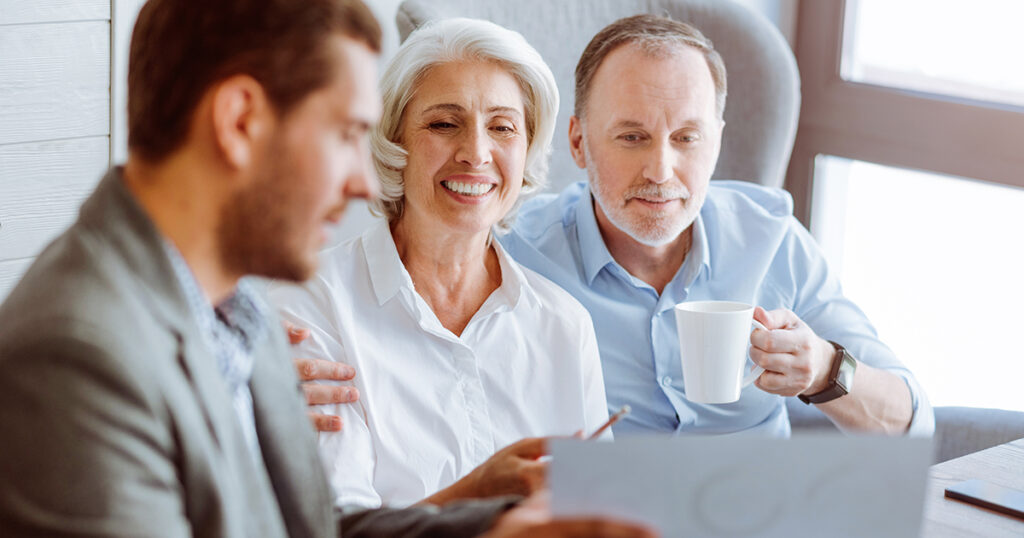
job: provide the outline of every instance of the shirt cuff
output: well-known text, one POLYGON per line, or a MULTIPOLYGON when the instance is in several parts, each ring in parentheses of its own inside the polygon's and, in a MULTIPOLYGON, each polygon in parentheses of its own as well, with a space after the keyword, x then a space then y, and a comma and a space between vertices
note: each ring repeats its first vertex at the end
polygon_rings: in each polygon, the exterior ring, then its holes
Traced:
POLYGON ((935 418, 932 406, 925 393, 911 373, 904 369, 894 369, 889 371, 902 378, 906 384, 910 392, 912 400, 913 415, 910 425, 905 434, 913 437, 932 437, 935 432, 935 418))

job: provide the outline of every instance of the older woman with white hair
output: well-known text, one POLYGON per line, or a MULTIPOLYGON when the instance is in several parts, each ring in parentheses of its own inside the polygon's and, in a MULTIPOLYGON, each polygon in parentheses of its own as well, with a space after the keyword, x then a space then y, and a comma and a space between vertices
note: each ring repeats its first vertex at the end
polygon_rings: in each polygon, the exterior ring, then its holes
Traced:
POLYGON ((553 76, 538 53, 519 34, 481 20, 451 19, 431 23, 413 33, 396 54, 382 78, 383 113, 371 140, 382 192, 374 207, 385 218, 359 238, 323 252, 320 273, 303 287, 275 286, 270 295, 287 319, 312 331, 296 354, 344 362, 357 368, 358 403, 330 407, 345 423, 341 432, 320 434, 321 455, 339 504, 406 505, 422 500, 439 504, 455 499, 531 492, 544 484, 544 437, 594 429, 608 418, 596 340, 589 315, 566 291, 513 261, 491 236, 509 224, 522 198, 542 188, 559 99, 553 76))

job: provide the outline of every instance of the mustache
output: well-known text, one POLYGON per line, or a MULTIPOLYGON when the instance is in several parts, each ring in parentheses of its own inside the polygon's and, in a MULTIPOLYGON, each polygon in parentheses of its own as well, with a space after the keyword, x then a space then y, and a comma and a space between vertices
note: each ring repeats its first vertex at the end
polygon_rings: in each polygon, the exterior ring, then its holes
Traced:
POLYGON ((636 185, 627 190, 625 194, 626 199, 634 198, 657 199, 667 200, 668 199, 677 199, 686 200, 690 198, 691 194, 687 188, 680 184, 670 185, 646 183, 641 185, 636 185))

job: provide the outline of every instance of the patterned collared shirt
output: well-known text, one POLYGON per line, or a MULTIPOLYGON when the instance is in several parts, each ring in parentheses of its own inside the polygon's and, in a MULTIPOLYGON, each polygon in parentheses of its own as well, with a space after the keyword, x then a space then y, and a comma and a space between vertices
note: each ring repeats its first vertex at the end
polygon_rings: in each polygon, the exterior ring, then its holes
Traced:
POLYGON ((233 295, 215 307, 211 303, 203 292, 186 262, 174 246, 165 241, 164 247, 193 316, 209 349, 216 358, 218 369, 231 396, 233 406, 247 444, 253 456, 259 459, 261 454, 256 431, 252 397, 249 385, 253 368, 253 352, 267 334, 267 316, 254 296, 252 289, 245 281, 240 281, 233 295))

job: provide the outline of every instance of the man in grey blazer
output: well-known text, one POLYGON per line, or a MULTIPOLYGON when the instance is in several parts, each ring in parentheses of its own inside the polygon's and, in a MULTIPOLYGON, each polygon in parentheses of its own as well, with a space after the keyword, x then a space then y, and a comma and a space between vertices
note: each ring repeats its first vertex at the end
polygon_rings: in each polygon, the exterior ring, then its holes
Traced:
POLYGON ((496 499, 450 506, 341 513, 334 511, 279 322, 241 278, 248 274, 301 281, 313 273, 326 226, 339 220, 348 197, 371 197, 378 187, 368 171, 367 131, 378 115, 375 66, 381 30, 360 0, 220 0, 200 6, 187 0, 152 0, 142 9, 133 35, 129 67, 129 161, 110 171, 81 209, 79 220, 42 253, 0 309, 0 536, 206 536, 215 537, 338 536, 343 527, 346 536, 470 536, 489 530, 496 536, 590 533, 625 536, 637 529, 598 521, 550 522, 536 500, 496 499))

